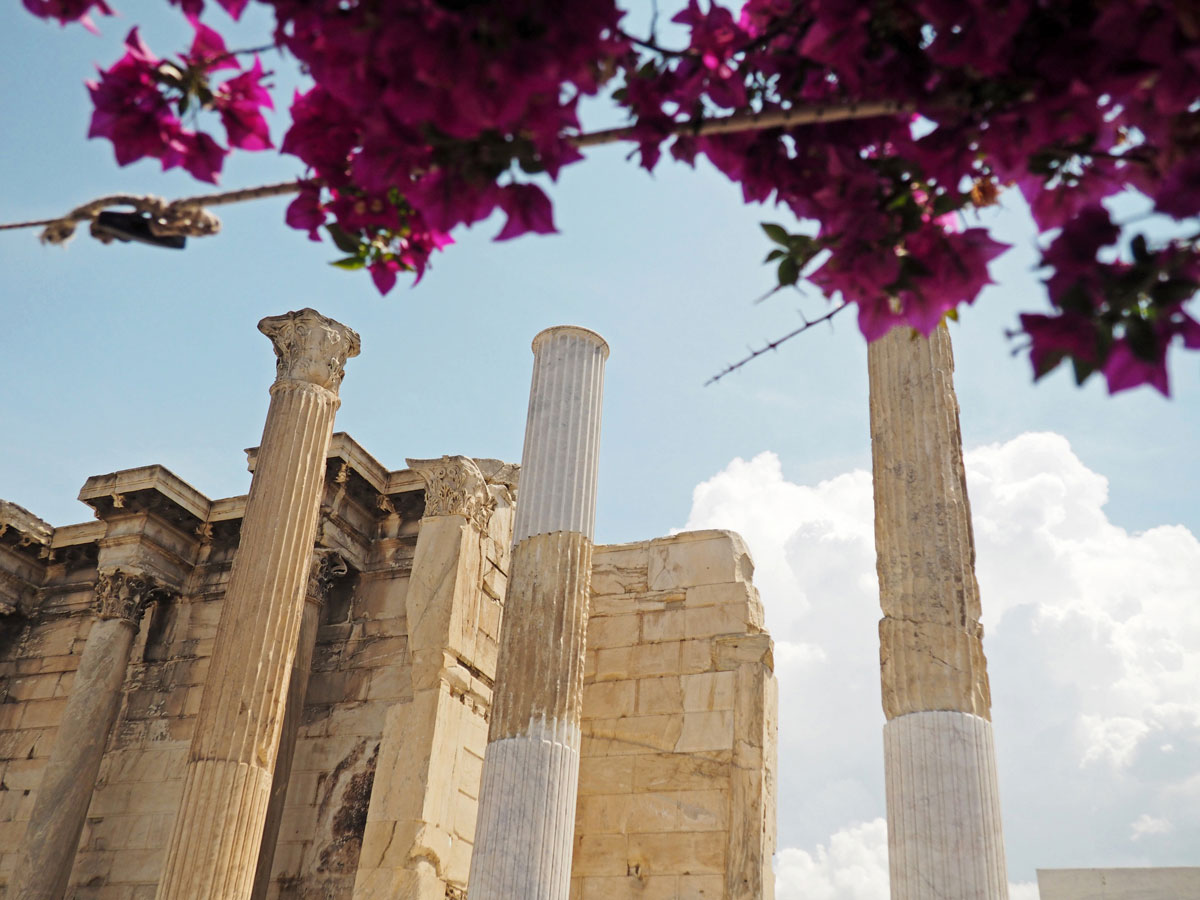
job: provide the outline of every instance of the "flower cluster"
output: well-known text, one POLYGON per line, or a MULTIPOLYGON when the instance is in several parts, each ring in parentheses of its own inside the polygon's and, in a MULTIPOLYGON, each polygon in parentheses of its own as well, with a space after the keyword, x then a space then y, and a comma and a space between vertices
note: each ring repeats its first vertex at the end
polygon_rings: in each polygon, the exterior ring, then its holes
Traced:
POLYGON ((94 108, 88 137, 106 137, 112 142, 118 164, 125 165, 143 158, 159 158, 164 169, 181 166, 196 178, 216 184, 228 150, 206 132, 186 128, 180 117, 192 109, 208 109, 219 113, 230 149, 263 150, 273 147, 262 108, 272 108, 272 98, 262 82, 265 74, 257 56, 250 68, 242 70, 218 33, 191 16, 195 34, 191 49, 181 56, 178 64, 153 56, 134 28, 125 40, 126 54, 88 86, 94 108), (212 88, 210 73, 232 69, 239 73, 212 88))
MULTIPOLYGON (((1100 371, 1113 392, 1147 382, 1166 393, 1166 348, 1200 346, 1196 324, 1186 311, 1200 274, 1196 241, 1125 240, 1101 202, 1123 191, 1138 191, 1153 212, 1179 222, 1200 213, 1200 15, 1175 0, 1051 3, 1022 0, 747 0, 742 4, 689 0, 673 19, 689 37, 685 46, 669 48, 625 35, 615 0, 577 0, 565 16, 559 3, 531 0, 494 4, 469 0, 262 0, 276 12, 275 42, 301 62, 314 84, 295 98, 282 150, 303 160, 314 180, 289 208, 286 221, 319 239, 325 232, 349 255, 337 265, 368 269, 380 291, 391 289, 401 271, 422 275, 432 251, 450 243, 450 232, 502 210, 508 219, 496 239, 555 231, 550 199, 529 175, 556 177, 563 166, 579 160, 577 101, 606 89, 627 115, 642 164, 652 169, 665 154, 689 164, 703 156, 740 187, 747 202, 781 203, 806 224, 804 233, 773 235, 781 285, 807 278, 831 298, 857 304, 860 328, 870 340, 901 324, 927 333, 990 283, 988 264, 1005 249, 982 228, 962 228, 963 213, 993 204, 1004 187, 1015 187, 1028 203, 1042 240, 1051 310, 1021 317, 1037 378, 1069 358, 1080 380, 1100 371)), ((222 114, 230 146, 259 149, 270 143, 257 112, 267 102, 258 65, 204 94, 196 86, 228 58, 198 22, 204 0, 171 0, 197 23, 197 43, 176 76, 132 38, 129 53, 92 89, 97 109, 92 132, 112 138, 121 162, 150 155, 206 178, 224 150, 180 126, 174 112, 191 95, 222 114)), ((107 8, 100 0, 24 0, 35 14, 64 21, 107 8)), ((219 0, 237 17, 248 0, 219 0)))

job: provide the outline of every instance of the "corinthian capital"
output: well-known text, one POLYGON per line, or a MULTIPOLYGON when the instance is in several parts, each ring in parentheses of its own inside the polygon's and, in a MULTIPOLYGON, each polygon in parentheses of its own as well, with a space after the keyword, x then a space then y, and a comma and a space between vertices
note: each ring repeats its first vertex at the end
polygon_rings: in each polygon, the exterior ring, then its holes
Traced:
POLYGON ((360 337, 352 329, 309 308, 277 316, 267 317, 259 322, 258 327, 273 343, 277 359, 277 381, 296 381, 314 384, 336 392, 342 382, 345 361, 360 353, 360 337))
POLYGON ((316 548, 310 566, 309 579, 307 585, 306 598, 319 606, 323 604, 327 598, 329 590, 333 582, 347 575, 349 570, 346 562, 339 552, 332 549, 316 548))
POLYGON ((98 573, 94 594, 94 608, 99 619, 120 619, 129 623, 136 629, 147 604, 167 595, 168 590, 155 579, 140 573, 130 573, 115 569, 98 573))
POLYGON ((481 527, 486 526, 493 504, 485 478, 473 459, 463 456, 444 456, 437 459, 408 459, 407 463, 426 483, 424 516, 460 515, 473 520, 481 527))

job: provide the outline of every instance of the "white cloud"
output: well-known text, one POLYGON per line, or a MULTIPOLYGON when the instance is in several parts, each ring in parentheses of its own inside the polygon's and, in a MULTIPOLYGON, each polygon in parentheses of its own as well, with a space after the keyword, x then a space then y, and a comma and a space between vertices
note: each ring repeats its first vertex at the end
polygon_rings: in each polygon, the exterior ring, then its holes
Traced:
POLYGON ((889 891, 886 822, 882 817, 869 822, 840 830, 833 834, 827 846, 819 844, 812 853, 800 849, 788 848, 778 854, 775 863, 777 900, 888 900, 889 891))
POLYGON ((1164 818, 1159 818, 1146 814, 1142 814, 1131 824, 1130 841, 1136 841, 1147 836, 1167 834, 1172 831, 1173 827, 1170 821, 1164 818))
MULTIPOLYGON (((1082 463, 1061 435, 1029 434, 967 452, 967 466, 978 558, 1009 865, 1024 896, 1036 898, 1035 867, 1190 864, 1200 840, 1200 782, 1193 763, 1200 752, 1200 542, 1185 528, 1170 525, 1130 534, 1105 515, 1108 481, 1082 463), (1140 816, 1172 827, 1130 849, 1130 826, 1140 816)), ((767 451, 748 461, 738 459, 696 489, 687 528, 723 527, 740 531, 751 546, 770 628, 776 640, 780 699, 780 897, 798 872, 814 885, 804 896, 857 900, 870 883, 871 834, 884 812, 877 636, 878 608, 869 472, 853 471, 812 486, 788 482, 775 455, 767 451), (838 880, 842 866, 857 874, 838 880)))

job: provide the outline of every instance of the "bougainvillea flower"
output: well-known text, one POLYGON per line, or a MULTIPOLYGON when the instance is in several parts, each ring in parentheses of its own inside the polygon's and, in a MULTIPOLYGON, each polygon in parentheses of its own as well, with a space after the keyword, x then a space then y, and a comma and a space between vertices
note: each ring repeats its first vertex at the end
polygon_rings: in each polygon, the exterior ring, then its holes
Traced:
POLYGON ((264 108, 273 108, 273 102, 268 91, 261 83, 264 74, 260 60, 256 57, 251 68, 226 81, 217 88, 213 96, 213 103, 220 115, 226 130, 230 146, 248 150, 262 150, 272 148, 268 125, 260 110, 264 108))
POLYGON ((324 225, 327 219, 327 215, 321 203, 320 189, 315 186, 303 188, 295 199, 288 205, 285 217, 286 224, 293 228, 308 231, 309 239, 315 241, 321 240, 318 229, 324 225))
POLYGON ((1125 339, 1119 339, 1114 345, 1103 368, 1109 392, 1113 394, 1148 383, 1165 396, 1170 396, 1165 360, 1165 345, 1160 345, 1160 351, 1155 360, 1146 360, 1136 354, 1125 339))
POLYGON ((502 230, 494 239, 498 241, 508 240, 526 233, 548 234, 557 232, 553 220, 552 208, 549 199, 540 188, 531 184, 515 184, 504 187, 501 192, 500 207, 507 213, 508 218, 502 230))
POLYGON ((23 4, 28 11, 40 18, 54 18, 62 25, 76 20, 91 32, 99 33, 89 14, 92 10, 103 15, 110 16, 114 13, 104 0, 23 0, 23 4))
POLYGON ((1030 357, 1035 379, 1049 372, 1068 356, 1093 365, 1097 362, 1098 348, 1096 327, 1092 320, 1076 312, 1066 312, 1055 316, 1036 314, 1021 314, 1020 320, 1024 333, 1030 337, 1030 357))
POLYGON ((228 52, 224 39, 212 28, 200 22, 196 16, 191 15, 187 18, 195 31, 192 46, 184 57, 185 62, 192 66, 210 71, 239 68, 234 56, 228 52))

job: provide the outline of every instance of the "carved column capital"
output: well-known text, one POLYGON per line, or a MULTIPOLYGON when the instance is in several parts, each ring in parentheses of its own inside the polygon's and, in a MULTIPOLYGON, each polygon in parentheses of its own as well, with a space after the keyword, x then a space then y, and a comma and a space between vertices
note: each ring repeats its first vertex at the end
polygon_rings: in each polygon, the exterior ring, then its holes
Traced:
POLYGON ((151 576, 135 572, 125 572, 120 569, 99 572, 94 590, 93 604, 97 617, 101 619, 119 619, 131 625, 136 630, 143 612, 149 603, 164 598, 170 593, 169 589, 151 576))
POLYGON ((276 384, 287 381, 309 383, 337 392, 343 379, 345 362, 360 353, 360 337, 354 330, 309 308, 277 316, 267 317, 259 322, 258 327, 273 343, 277 359, 277 373, 276 384))
POLYGON ((407 459, 408 466, 426 482, 424 516, 460 515, 473 521, 482 529, 486 527, 494 505, 486 480, 476 463, 471 458, 459 455, 426 460, 418 459, 407 459))
POLYGON ((339 552, 333 549, 317 548, 313 555, 306 592, 306 600, 319 606, 323 605, 333 582, 345 576, 348 572, 348 565, 339 552))

